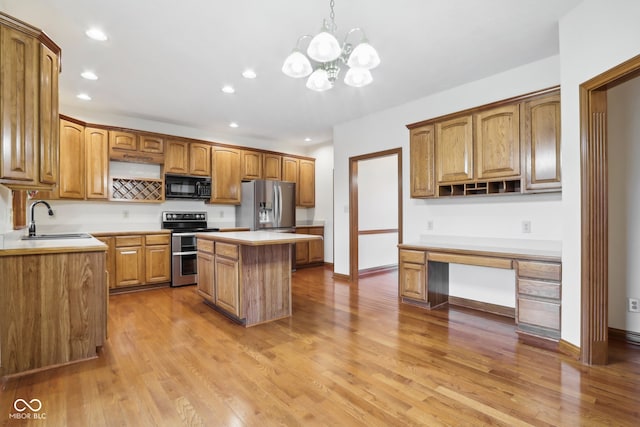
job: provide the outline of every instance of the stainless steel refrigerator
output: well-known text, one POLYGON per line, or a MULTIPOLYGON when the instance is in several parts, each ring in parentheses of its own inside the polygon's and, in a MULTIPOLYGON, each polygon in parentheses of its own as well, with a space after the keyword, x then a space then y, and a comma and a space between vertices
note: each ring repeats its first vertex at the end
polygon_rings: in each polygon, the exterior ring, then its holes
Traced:
POLYGON ((252 230, 267 230, 285 232, 295 232, 295 216, 296 212, 295 203, 295 183, 266 180, 256 180, 242 183, 242 196, 241 205, 236 206, 236 227, 248 227, 252 230))

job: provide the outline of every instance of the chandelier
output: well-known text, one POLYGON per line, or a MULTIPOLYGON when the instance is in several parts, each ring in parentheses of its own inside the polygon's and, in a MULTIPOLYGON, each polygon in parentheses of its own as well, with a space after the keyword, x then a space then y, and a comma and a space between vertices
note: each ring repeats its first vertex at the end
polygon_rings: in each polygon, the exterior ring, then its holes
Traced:
POLYGON ((370 70, 378 66, 381 61, 377 52, 369 43, 362 28, 353 28, 347 33, 341 46, 335 35, 337 28, 335 23, 334 0, 330 0, 330 23, 324 18, 322 28, 316 36, 304 35, 299 38, 293 51, 285 60, 282 69, 283 73, 290 77, 297 78, 308 77, 306 85, 309 89, 320 92, 328 90, 332 88, 339 74, 341 65, 346 64, 348 68, 344 78, 344 83, 353 87, 362 87, 371 83, 373 79, 370 70), (301 43, 307 39, 311 39, 306 50, 306 56, 301 50, 301 43), (349 36, 357 33, 361 33, 356 43, 348 42, 349 36))

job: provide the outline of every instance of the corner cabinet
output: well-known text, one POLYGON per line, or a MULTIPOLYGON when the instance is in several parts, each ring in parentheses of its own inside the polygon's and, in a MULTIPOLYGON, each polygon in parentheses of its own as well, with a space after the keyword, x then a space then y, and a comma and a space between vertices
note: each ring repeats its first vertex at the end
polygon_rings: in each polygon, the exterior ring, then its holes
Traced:
POLYGON ((506 100, 410 125, 410 167, 411 197, 416 198, 448 197, 561 191, 560 170, 560 91, 555 88, 506 100))
POLYGON ((52 189, 56 182, 58 159, 58 88, 60 48, 39 30, 0 12, 0 131, 2 135, 0 151, 0 183, 14 189, 52 189))

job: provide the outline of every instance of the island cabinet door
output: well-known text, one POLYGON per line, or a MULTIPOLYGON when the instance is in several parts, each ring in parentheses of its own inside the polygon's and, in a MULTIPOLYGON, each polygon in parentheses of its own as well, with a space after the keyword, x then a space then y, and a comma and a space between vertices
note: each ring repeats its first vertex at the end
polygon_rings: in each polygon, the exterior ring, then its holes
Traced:
POLYGON ((198 277, 197 290, 199 295, 210 302, 215 303, 214 271, 214 255, 200 251, 199 250, 197 257, 197 265, 198 277))
POLYGON ((240 300, 239 261, 216 255, 215 260, 215 303, 218 307, 241 319, 240 300))

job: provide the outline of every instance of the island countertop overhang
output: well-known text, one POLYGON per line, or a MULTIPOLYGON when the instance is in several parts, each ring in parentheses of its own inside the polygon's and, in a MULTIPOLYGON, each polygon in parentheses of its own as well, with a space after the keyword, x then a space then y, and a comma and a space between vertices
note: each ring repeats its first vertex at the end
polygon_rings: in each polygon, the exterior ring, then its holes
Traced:
POLYGON ((315 240, 321 240, 322 236, 316 235, 285 233, 266 231, 239 231, 235 232, 215 232, 199 233, 196 235, 197 239, 217 241, 249 246, 259 246, 285 244, 292 244, 315 240))

